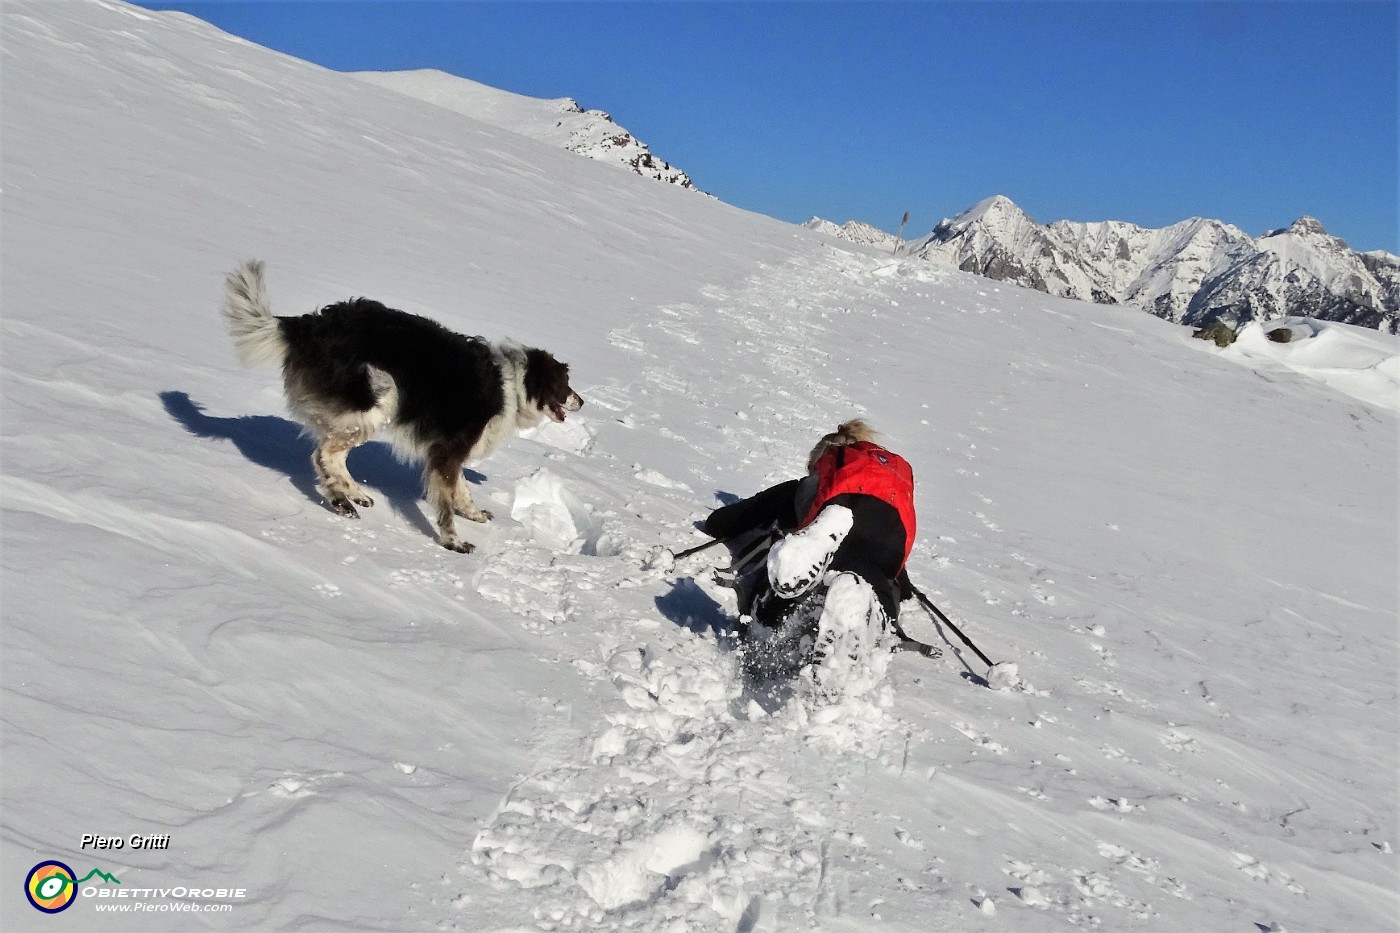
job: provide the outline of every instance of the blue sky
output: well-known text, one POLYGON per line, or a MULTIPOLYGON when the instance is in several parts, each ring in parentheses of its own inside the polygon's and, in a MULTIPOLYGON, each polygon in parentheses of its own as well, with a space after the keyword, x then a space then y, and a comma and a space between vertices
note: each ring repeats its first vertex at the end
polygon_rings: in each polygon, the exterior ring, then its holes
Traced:
POLYGON ((911 237, 991 194, 1007 194, 1039 221, 1119 219, 1156 227, 1197 215, 1220 218, 1256 235, 1310 213, 1355 248, 1400 251, 1397 223, 1397 4, 1393 2, 743 2, 400 2, 182 0, 141 4, 154 9, 182 9, 260 44, 339 70, 436 68, 529 96, 577 98, 584 107, 603 109, 706 190, 737 206, 798 223, 815 214, 837 221, 860 219, 893 231, 907 209, 911 237))

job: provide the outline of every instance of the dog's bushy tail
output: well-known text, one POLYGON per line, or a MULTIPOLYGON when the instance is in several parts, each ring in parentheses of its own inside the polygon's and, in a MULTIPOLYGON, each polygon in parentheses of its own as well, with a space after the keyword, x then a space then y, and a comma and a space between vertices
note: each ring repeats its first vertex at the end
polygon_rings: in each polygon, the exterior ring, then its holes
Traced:
POLYGON ((227 327, 239 358, 246 365, 267 362, 281 363, 286 356, 287 346, 278 319, 273 316, 264 277, 264 263, 258 260, 248 260, 226 276, 223 313, 227 327))

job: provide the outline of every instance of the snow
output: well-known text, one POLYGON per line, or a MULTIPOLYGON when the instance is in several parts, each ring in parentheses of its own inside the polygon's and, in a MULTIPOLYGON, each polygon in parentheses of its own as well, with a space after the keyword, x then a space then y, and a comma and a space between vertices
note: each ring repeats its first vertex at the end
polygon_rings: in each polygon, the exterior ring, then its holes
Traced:
POLYGON ((425 69, 399 72, 356 72, 351 74, 364 81, 534 139, 543 140, 605 163, 624 166, 642 176, 689 188, 692 182, 686 173, 653 156, 647 146, 615 123, 604 110, 583 110, 573 98, 544 100, 504 91, 437 70, 425 69))
POLYGON ((357 78, 523 135, 530 135, 562 145, 568 141, 569 133, 562 125, 566 115, 583 113, 576 101, 566 98, 547 100, 534 98, 491 87, 434 69, 393 72, 351 72, 357 78))
POLYGON ((989 686, 995 690, 1010 690, 1020 684, 1019 666, 1016 662, 1002 661, 993 664, 988 670, 986 678, 989 686))
POLYGON ((1379 930, 1393 927, 1396 899, 1397 408, 1342 392, 1341 374, 1394 376, 1394 342, 1355 344, 1356 329, 1329 324, 1295 346, 1253 339, 1223 352, 1148 314, 1054 298, 832 239, 596 164, 550 144, 232 39, 194 18, 98 1, 4 4, 2 452, 3 718, 0 921, 5 929, 668 930, 1379 930), (285 413, 274 373, 238 365, 217 313, 223 274, 251 256, 267 260, 272 306, 285 315, 362 294, 492 339, 511 337, 555 351, 588 404, 566 423, 514 440, 467 474, 495 522, 463 528, 478 550, 461 556, 434 545, 417 475, 378 441, 353 452, 348 467, 379 503, 355 523, 330 513, 314 493, 308 443, 285 413), (733 594, 709 579, 718 548, 679 561, 669 575, 642 567, 652 548, 700 544, 694 524, 716 505, 798 474, 815 439, 859 413, 915 467, 921 534, 909 563, 912 579, 994 660, 1018 665, 1015 689, 987 690, 981 663, 910 602, 900 617, 909 634, 945 648, 942 661, 895 653, 871 692, 840 698, 756 690, 738 674, 733 594), (112 873, 125 892, 181 886, 246 889, 226 913, 102 913, 97 907, 145 903, 93 878, 61 921, 40 918, 16 889, 43 859, 112 873), (83 850, 82 834, 170 834, 168 849, 83 850))
POLYGON ((769 551, 767 557, 767 573, 776 593, 785 598, 794 598, 808 591, 824 574, 836 551, 852 528, 853 516, 851 510, 841 505, 832 505, 825 508, 807 527, 776 542, 769 551))
MULTIPOLYGON (((810 691, 815 701, 845 703, 847 708, 818 709, 813 718, 817 724, 846 726, 855 719, 852 701, 867 700, 864 718, 884 726, 882 711, 892 705, 892 696, 885 680, 891 657, 882 623, 883 616, 873 589, 866 581, 850 573, 827 574, 825 595, 816 638, 820 659, 801 675, 810 681, 810 691)), ((846 744, 842 739, 834 743, 841 750, 846 744)))
MULTIPOLYGON (((516 484, 510 516, 530 531, 533 539, 557 551, 598 556, 602 536, 601 524, 590 514, 589 507, 568 489, 556 474, 543 467, 516 484)), ((611 542, 603 546, 605 551, 611 549, 611 542)))
POLYGON ((999 194, 983 199, 954 218, 949 225, 951 230, 961 231, 978 224, 983 224, 998 232, 1007 232, 1020 225, 1030 221, 1026 214, 1008 197, 999 194))
POLYGON ((1282 322, 1252 323, 1242 328, 1235 342, 1222 352, 1222 356, 1249 366, 1266 378, 1284 372, 1304 375, 1319 380, 1339 392, 1392 412, 1400 413, 1400 336, 1309 318, 1295 318, 1282 322), (1290 339, 1286 342, 1271 340, 1268 333, 1281 329, 1289 331, 1290 339))

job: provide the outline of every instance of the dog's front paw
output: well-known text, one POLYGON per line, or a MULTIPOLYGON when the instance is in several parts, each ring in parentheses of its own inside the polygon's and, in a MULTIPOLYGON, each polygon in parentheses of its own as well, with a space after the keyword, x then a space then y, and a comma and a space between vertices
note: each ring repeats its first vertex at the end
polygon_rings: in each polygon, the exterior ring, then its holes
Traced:
POLYGON ((351 494, 349 497, 352 502, 362 507, 372 507, 374 504, 374 499, 362 491, 351 494))
POLYGON ((491 521, 494 517, 493 513, 487 510, 479 509, 475 509, 468 510, 458 510, 458 514, 471 521, 483 523, 491 521))
POLYGON ((453 538, 438 541, 442 546, 457 553, 468 554, 474 552, 474 545, 453 538))

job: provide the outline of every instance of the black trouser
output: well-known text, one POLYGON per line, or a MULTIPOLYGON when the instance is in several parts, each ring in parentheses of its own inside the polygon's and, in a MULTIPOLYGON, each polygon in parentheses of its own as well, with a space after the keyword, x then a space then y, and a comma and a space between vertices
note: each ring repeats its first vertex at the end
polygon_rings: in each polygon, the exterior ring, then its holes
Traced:
POLYGON ((826 505, 841 505, 851 510, 853 518, 851 529, 834 556, 830 567, 832 571, 853 573, 865 580, 873 589, 887 617, 892 620, 897 619, 900 600, 900 588, 896 580, 901 575, 904 559, 905 531, 897 509, 880 499, 864 494, 844 494, 831 499, 826 505))

